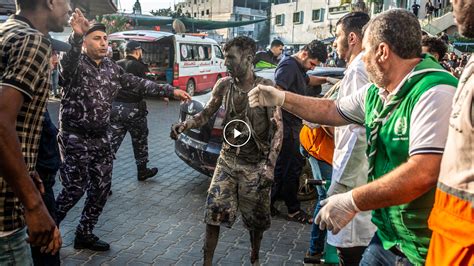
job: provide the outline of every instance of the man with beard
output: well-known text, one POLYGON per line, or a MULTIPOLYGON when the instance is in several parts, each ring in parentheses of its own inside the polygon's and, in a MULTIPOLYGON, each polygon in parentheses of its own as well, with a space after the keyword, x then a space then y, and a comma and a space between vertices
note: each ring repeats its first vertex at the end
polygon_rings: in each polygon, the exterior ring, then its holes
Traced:
POLYGON ((354 123, 366 126, 368 145, 368 177, 369 183, 347 192, 331 196, 322 203, 323 207, 315 220, 322 230, 326 228, 336 234, 361 211, 372 210, 372 222, 376 225, 377 230, 362 258, 361 265, 393 265, 397 263, 414 264, 424 264, 431 235, 427 222, 428 217, 434 202, 434 192, 447 134, 447 126, 457 80, 439 65, 435 59, 429 55, 421 55, 421 30, 418 20, 411 12, 400 9, 392 9, 378 15, 367 24, 363 39, 362 46, 365 51, 363 58, 370 79, 373 83, 355 93, 336 101, 303 97, 267 86, 258 86, 249 93, 250 106, 271 106, 278 105, 308 121, 327 125, 340 126, 354 123))
MULTIPOLYGON (((224 142, 208 192, 205 220, 206 225, 206 236, 203 249, 204 253, 204 265, 211 265, 218 238, 221 225, 231 228, 235 221, 237 209, 240 209, 245 227, 249 230, 251 243, 251 264, 259 265, 259 253, 263 232, 269 228, 271 223, 270 206, 270 192, 275 164, 281 146, 282 136, 281 112, 279 108, 262 107, 258 108, 249 108, 247 93, 258 84, 271 85, 271 81, 255 76, 253 69, 253 62, 257 44, 250 38, 245 36, 239 36, 227 42, 224 48, 225 62, 231 76, 219 80, 214 87, 210 101, 202 111, 190 119, 172 126, 171 137, 176 140, 178 135, 185 130, 202 127, 217 111, 225 113, 224 123, 228 129, 223 133, 237 131, 242 133, 241 139, 250 139, 245 145, 232 145, 232 141, 224 142), (230 121, 240 120, 245 122, 247 126, 243 124, 230 121)), ((227 140, 233 137, 226 135, 227 140)))
POLYGON ((61 248, 61 238, 60 233, 43 202, 40 193, 44 188, 40 179, 35 170, 45 107, 49 94, 51 83, 49 61, 51 54, 51 43, 47 37, 49 31, 62 32, 68 20, 70 8, 68 0, 16 0, 17 14, 12 16, 0 25, 0 48, 2 60, 0 62, 0 195, 0 265, 31 265, 32 261, 29 243, 34 246, 43 248, 47 247, 48 252, 56 253, 61 248), (28 226, 28 242, 26 241, 27 235, 28 226))
MULTIPOLYGON (((272 188, 271 203, 272 216, 279 215, 279 210, 273 206, 278 196, 282 196, 288 211, 287 219, 305 224, 312 223, 312 217, 302 210, 297 195, 299 184, 299 179, 305 162, 303 157, 300 153, 300 147, 299 134, 302 127, 302 119, 284 110, 282 113, 283 121, 283 142, 281 150, 275 166, 275 182, 272 188)), ((322 84, 328 82, 328 78, 324 77, 308 76, 306 72, 313 69, 322 62, 325 62, 327 58, 326 45, 319 41, 315 40, 301 48, 303 49, 294 55, 284 57, 278 65, 275 71, 275 84, 278 89, 293 92, 305 96, 308 92, 308 87, 322 84)))
MULTIPOLYGON (((474 180, 474 98, 474 57, 472 54, 461 76, 452 107, 447 142, 441 165, 434 206, 429 219, 429 228, 433 231, 426 265, 474 265, 474 180)), ((474 38, 474 0, 457 0, 452 2, 454 16, 458 27, 459 33, 468 38, 474 38)))
POLYGON ((144 94, 165 97, 173 96, 185 100, 191 99, 185 91, 175 90, 169 85, 161 85, 124 72, 122 68, 106 56, 107 52, 107 37, 105 25, 98 23, 91 25, 78 8, 70 21, 73 32, 69 39, 72 49, 64 55, 61 61, 61 76, 64 89, 60 109, 60 131, 58 137, 62 163, 60 170, 61 180, 63 187, 57 198, 57 220, 58 224, 64 219, 67 213, 82 197, 86 191, 87 196, 74 241, 74 248, 101 251, 109 250, 110 246, 92 233, 105 204, 110 190, 113 161, 113 154, 110 141, 110 115, 112 102, 119 90, 129 90, 139 94, 144 94))
MULTIPOLYGON (((345 126, 336 127, 334 133, 335 147, 333 161, 333 168, 330 187, 327 194, 331 196, 349 191, 356 187, 366 184, 368 167, 365 152, 367 148, 367 143, 365 137, 365 128, 357 123, 345 126)), ((336 37, 334 44, 339 57, 348 62, 348 67, 341 82, 337 100, 355 93, 370 82, 362 58, 363 54, 362 47, 362 29, 368 22, 370 18, 365 12, 352 12, 342 17, 336 24, 336 37)), ((327 242, 337 248, 340 261, 343 265, 358 265, 366 248, 375 232, 375 227, 370 221, 371 217, 370 212, 361 212, 356 215, 353 220, 336 235, 329 232, 327 236, 327 242)), ((318 225, 313 225, 313 231, 318 229, 319 246, 314 254, 322 253, 325 241, 325 231, 319 230, 318 225)))
MULTIPOLYGON (((154 176, 158 173, 158 168, 147 168, 148 158, 148 144, 147 140, 149 131, 146 117, 148 112, 143 93, 138 93, 127 90, 120 90, 117 96, 114 100, 111 115, 111 140, 113 153, 116 154, 127 132, 130 133, 134 155, 137 167, 137 180, 142 181, 154 176)), ((147 66, 141 61, 143 50, 140 43, 136 41, 129 41, 126 45, 126 58, 117 62, 125 71, 141 78, 146 78, 146 73, 150 71, 147 66)))

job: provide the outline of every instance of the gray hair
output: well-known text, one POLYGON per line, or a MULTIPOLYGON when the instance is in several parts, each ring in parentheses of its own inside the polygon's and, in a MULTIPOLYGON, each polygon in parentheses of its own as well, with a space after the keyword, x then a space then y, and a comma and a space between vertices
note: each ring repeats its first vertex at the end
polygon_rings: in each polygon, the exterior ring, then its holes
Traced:
POLYGON ((418 19, 413 13, 403 9, 392 9, 379 14, 373 18, 366 26, 363 34, 370 34, 368 40, 372 48, 383 42, 387 43, 391 50, 400 57, 404 59, 416 58, 421 56, 421 28, 418 19))

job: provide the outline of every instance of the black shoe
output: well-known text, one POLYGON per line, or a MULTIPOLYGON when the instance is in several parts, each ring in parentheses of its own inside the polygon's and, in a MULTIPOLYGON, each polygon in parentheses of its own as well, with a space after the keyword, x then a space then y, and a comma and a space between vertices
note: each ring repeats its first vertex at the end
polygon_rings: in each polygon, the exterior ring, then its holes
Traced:
POLYGON ((138 169, 137 174, 137 179, 140 181, 145 181, 145 180, 154 176, 158 173, 158 168, 155 167, 150 169, 142 166, 138 166, 137 169, 138 169))
POLYGON ((101 240, 96 236, 94 234, 84 235, 80 235, 76 234, 76 236, 74 240, 74 248, 77 249, 87 249, 95 251, 107 251, 110 249, 110 245, 107 243, 101 240))
POLYGON ((324 263, 321 260, 323 256, 323 254, 322 253, 318 254, 311 254, 308 250, 305 255, 304 260, 303 260, 305 264, 319 264, 324 263))

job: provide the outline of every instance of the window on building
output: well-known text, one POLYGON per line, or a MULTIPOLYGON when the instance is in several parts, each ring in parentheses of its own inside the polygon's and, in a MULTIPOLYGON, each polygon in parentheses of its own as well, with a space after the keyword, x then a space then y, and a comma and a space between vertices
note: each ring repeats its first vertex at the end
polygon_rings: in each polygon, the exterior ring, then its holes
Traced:
POLYGON ((194 4, 197 4, 197 0, 194 0, 194 4))
POLYGON ((275 24, 279 26, 285 25, 284 24, 284 14, 279 14, 281 15, 276 15, 275 20, 275 24))
POLYGON ((195 11, 194 13, 194 17, 197 17, 197 13, 195 11))
POLYGON ((201 11, 201 16, 204 16, 204 11, 205 10, 201 11))
POLYGON ((301 11, 293 13, 293 23, 295 24, 299 24, 303 23, 303 11, 301 11))
POLYGON ((322 9, 318 9, 312 10, 312 21, 316 22, 320 22, 324 20, 324 9, 320 8, 322 9))
POLYGON ((208 8, 206 11, 206 15, 209 15, 210 13, 208 8))

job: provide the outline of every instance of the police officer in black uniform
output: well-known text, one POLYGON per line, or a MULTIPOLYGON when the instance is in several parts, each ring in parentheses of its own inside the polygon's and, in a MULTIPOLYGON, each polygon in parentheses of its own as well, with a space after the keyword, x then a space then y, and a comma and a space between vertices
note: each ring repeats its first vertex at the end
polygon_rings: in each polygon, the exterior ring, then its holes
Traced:
MULTIPOLYGON (((120 90, 114 101, 111 116, 112 148, 115 155, 128 131, 131 136, 133 149, 137 167, 137 180, 143 181, 156 175, 158 171, 157 167, 151 168, 147 168, 148 158, 148 146, 147 139, 149 131, 147 124, 147 109, 143 94, 138 94, 134 92, 125 90, 120 90)), ((140 43, 136 41, 129 41, 126 45, 126 58, 118 61, 117 64, 121 66, 125 71, 141 78, 146 78, 146 72, 150 72, 148 68, 141 60, 143 50, 140 43)))

